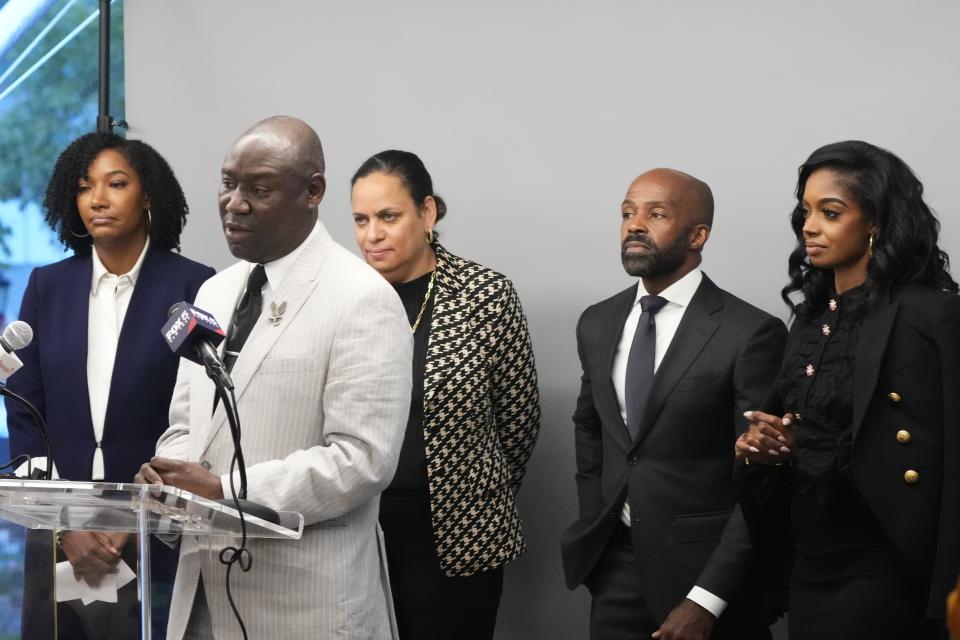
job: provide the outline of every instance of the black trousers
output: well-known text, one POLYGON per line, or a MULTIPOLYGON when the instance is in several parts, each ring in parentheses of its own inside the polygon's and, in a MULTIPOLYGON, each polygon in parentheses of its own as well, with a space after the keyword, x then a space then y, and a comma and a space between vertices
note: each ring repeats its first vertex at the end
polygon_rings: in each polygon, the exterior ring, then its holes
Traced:
POLYGON ((503 569, 499 568, 467 577, 447 577, 440 568, 433 538, 428 493, 424 490, 407 492, 389 491, 381 497, 380 520, 384 532, 391 588, 401 640, 489 640, 493 637, 503 581, 503 569))
POLYGON ((635 640, 648 637, 661 626, 650 611, 642 593, 640 577, 629 530, 626 526, 618 523, 603 553, 585 583, 592 596, 590 615, 590 640, 635 640))
MULTIPOLYGON (((636 640, 650 637, 660 626, 664 620, 659 620, 651 613, 642 590, 640 568, 631 539, 629 527, 618 523, 603 553, 585 583, 592 596, 590 619, 590 640, 636 640)), ((743 608, 728 607, 718 621, 711 636, 711 640, 770 640, 770 630, 757 619, 745 617, 743 608)))

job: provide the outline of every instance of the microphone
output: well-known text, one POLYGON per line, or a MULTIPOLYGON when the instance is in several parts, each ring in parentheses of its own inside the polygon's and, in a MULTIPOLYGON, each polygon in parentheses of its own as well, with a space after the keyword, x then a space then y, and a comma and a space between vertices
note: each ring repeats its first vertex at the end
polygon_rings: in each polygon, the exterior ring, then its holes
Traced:
POLYGON ((4 381, 23 366, 22 361, 16 356, 14 352, 29 345, 33 338, 32 328, 25 322, 17 320, 7 326, 0 337, 0 381, 4 381))
POLYGON ((224 385, 228 390, 235 388, 232 380, 215 347, 225 338, 225 333, 212 315, 184 301, 175 304, 168 310, 168 319, 160 331, 170 348, 175 354, 204 366, 208 376, 224 385))

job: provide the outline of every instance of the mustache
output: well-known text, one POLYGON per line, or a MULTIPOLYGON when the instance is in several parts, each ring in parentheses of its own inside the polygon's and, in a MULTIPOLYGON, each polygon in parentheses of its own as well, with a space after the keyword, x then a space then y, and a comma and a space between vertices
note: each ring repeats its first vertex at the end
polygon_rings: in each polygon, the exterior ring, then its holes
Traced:
POLYGON ((627 243, 633 242, 637 242, 650 249, 656 249, 657 247, 655 243, 645 234, 637 233, 630 233, 622 242, 621 248, 625 251, 627 243))

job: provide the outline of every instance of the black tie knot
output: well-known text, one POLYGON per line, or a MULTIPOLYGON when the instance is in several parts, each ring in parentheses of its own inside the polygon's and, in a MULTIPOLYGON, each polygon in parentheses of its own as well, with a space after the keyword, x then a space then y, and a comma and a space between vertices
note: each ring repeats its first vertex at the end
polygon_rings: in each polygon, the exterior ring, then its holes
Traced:
POLYGON ((249 275, 245 292, 241 300, 237 310, 239 315, 243 316, 254 310, 258 317, 262 306, 262 290, 264 285, 267 281, 267 277, 263 266, 258 264, 251 271, 249 275))
POLYGON ((640 302, 642 312, 653 315, 657 314, 667 303, 669 301, 660 296, 654 295, 646 295, 641 297, 640 302))
POLYGON ((247 291, 252 293, 256 292, 257 293, 261 292, 264 285, 267 281, 267 277, 264 266, 259 264, 252 269, 248 278, 247 287, 247 291))
POLYGON ((260 317, 263 303, 262 294, 262 288, 267 281, 267 277, 263 266, 258 264, 251 271, 248 278, 246 290, 233 316, 230 330, 226 341, 224 362, 228 371, 232 371, 237 358, 254 326, 260 317))

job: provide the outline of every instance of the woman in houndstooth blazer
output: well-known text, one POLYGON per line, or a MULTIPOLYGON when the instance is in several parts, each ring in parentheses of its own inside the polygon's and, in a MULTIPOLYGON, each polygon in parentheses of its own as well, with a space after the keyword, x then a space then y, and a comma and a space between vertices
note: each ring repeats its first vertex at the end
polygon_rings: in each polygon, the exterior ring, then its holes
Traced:
POLYGON ((393 285, 404 303, 414 336, 413 392, 409 417, 396 476, 381 498, 380 521, 385 533, 391 588, 402 640, 492 638, 502 586, 502 567, 525 549, 515 498, 539 430, 540 408, 532 348, 520 302, 511 282, 503 275, 447 252, 437 241, 433 227, 446 213, 445 203, 433 193, 432 180, 420 159, 412 153, 390 150, 369 158, 352 178, 352 200, 357 241, 365 260, 393 285))

